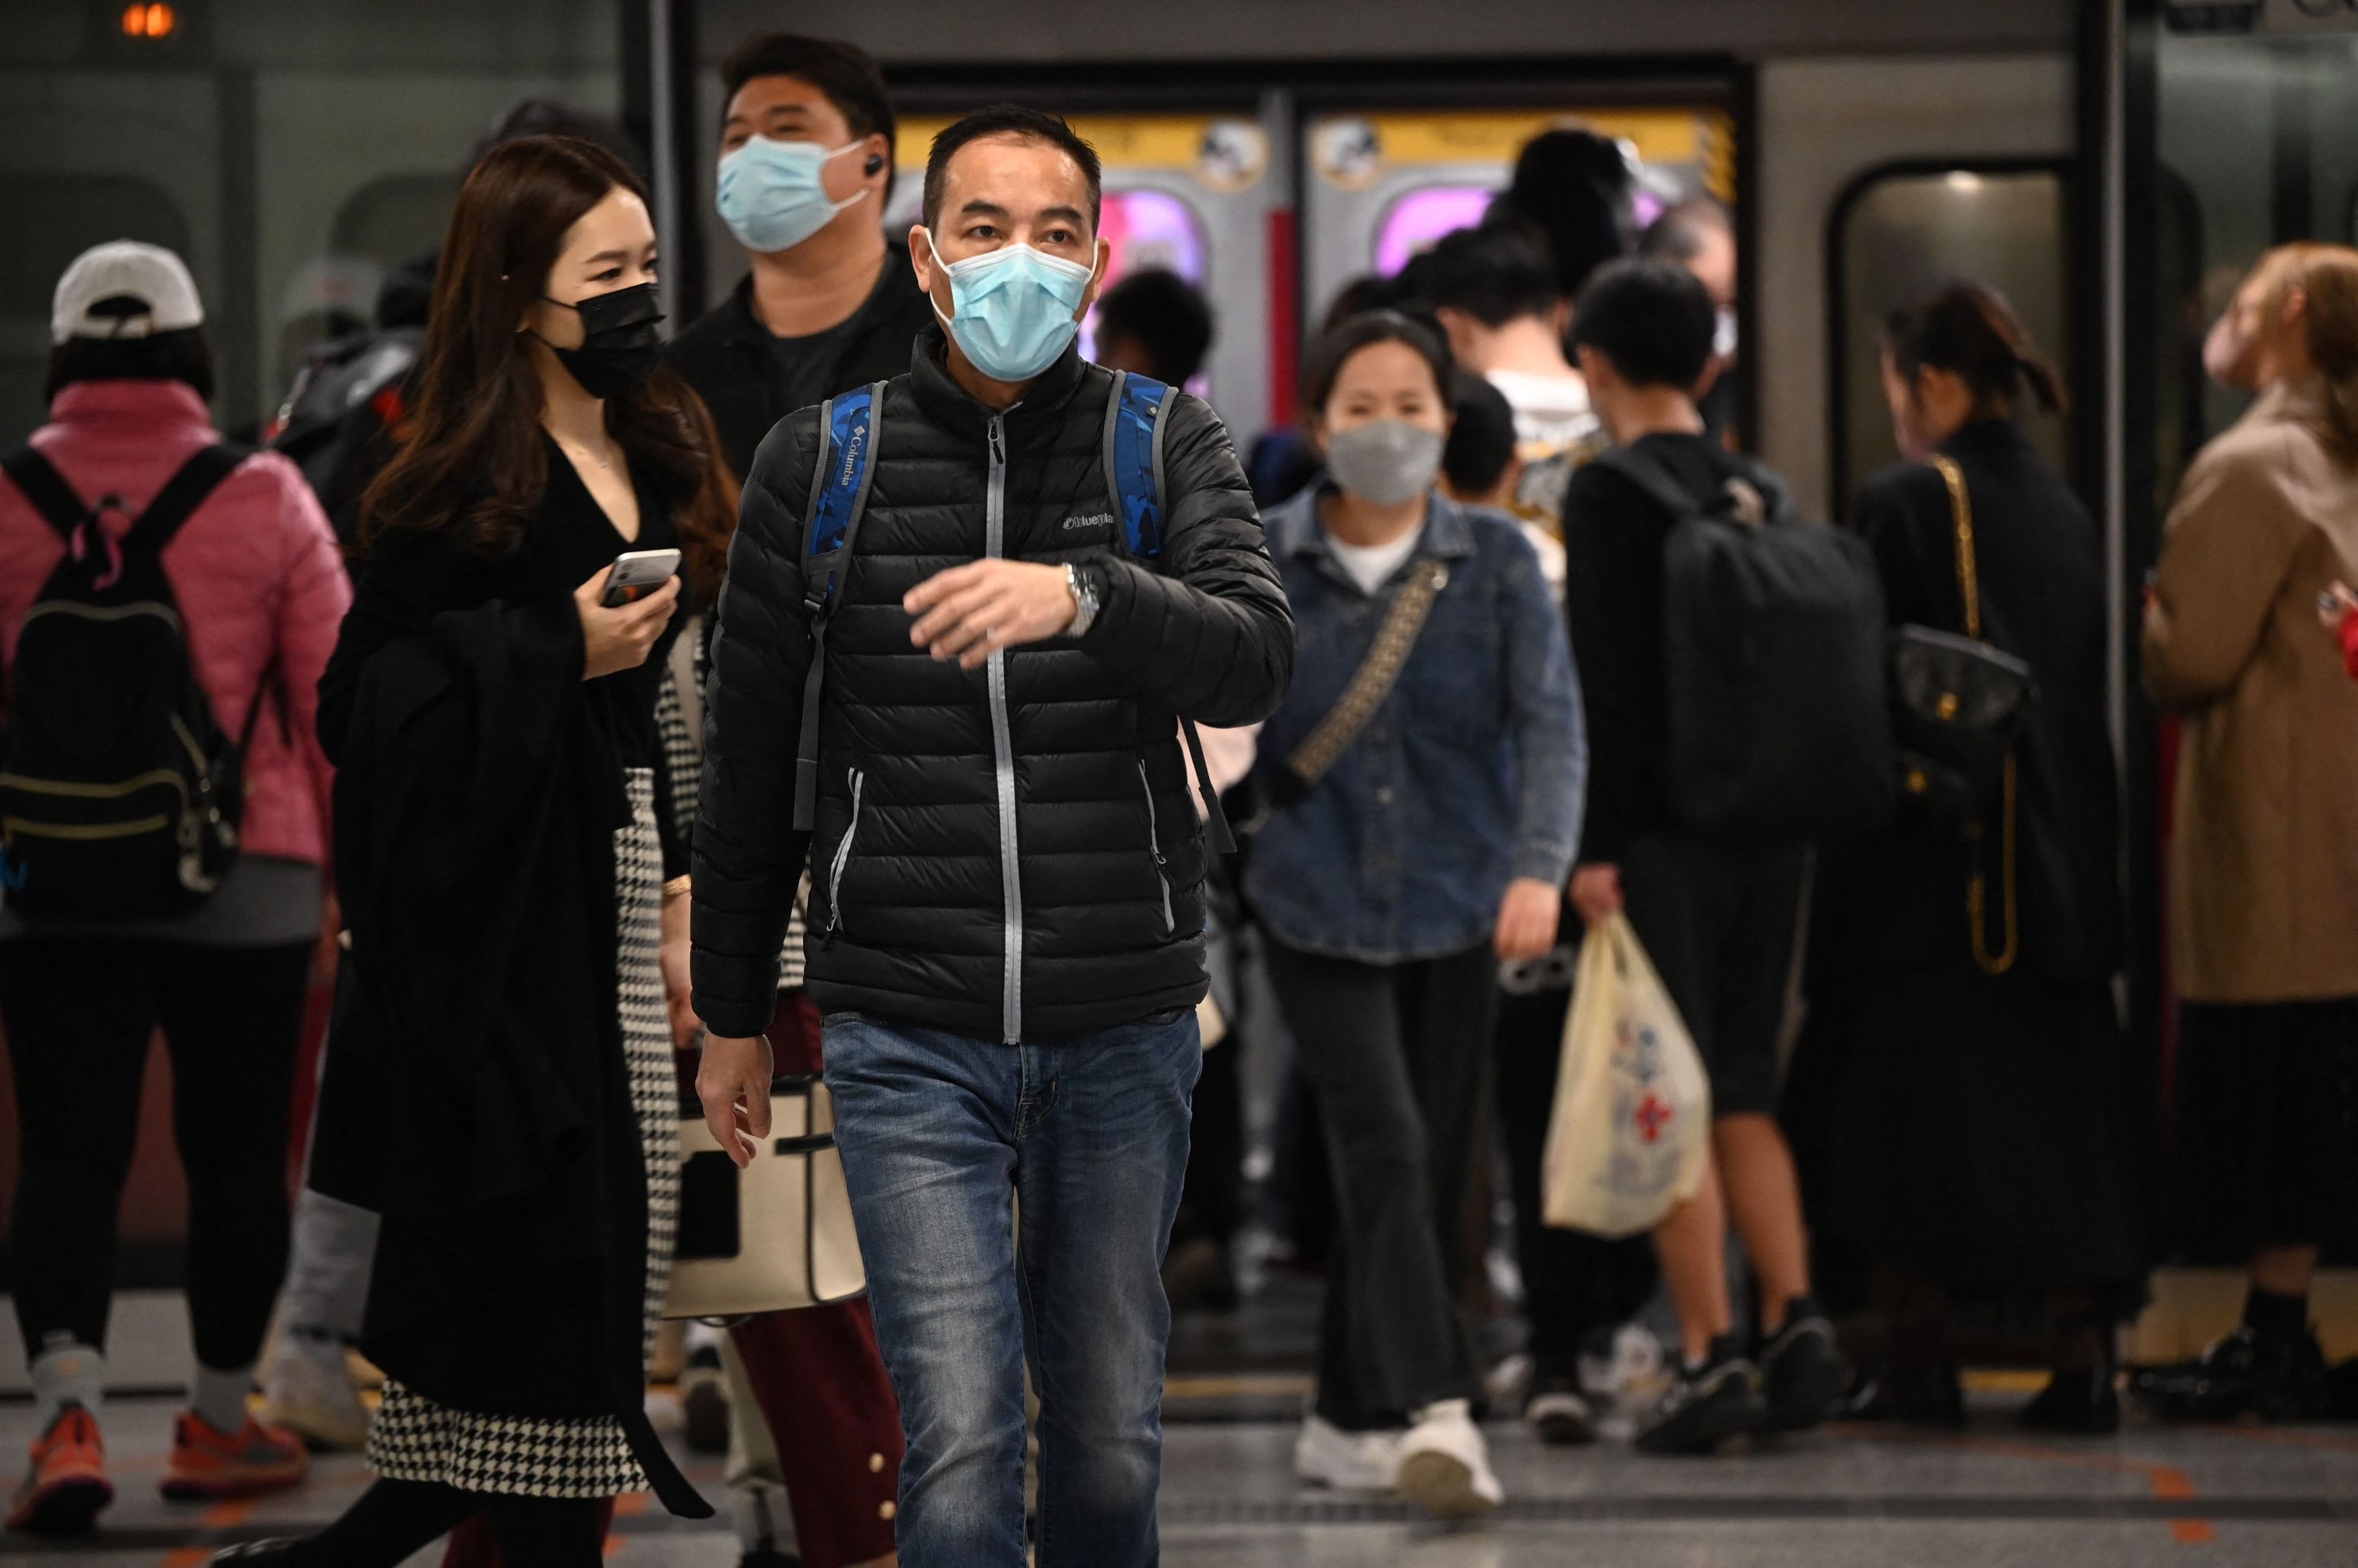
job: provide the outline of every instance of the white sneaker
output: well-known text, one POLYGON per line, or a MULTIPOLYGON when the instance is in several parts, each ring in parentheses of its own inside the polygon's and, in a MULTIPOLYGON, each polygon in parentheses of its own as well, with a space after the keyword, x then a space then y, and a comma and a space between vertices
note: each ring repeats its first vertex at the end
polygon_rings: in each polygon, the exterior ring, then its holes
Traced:
POLYGON ((1302 1482, 1344 1490, 1379 1492, 1392 1490, 1399 1474, 1401 1433, 1392 1432, 1347 1433, 1313 1414, 1305 1419, 1294 1448, 1294 1471, 1302 1482))
POLYGON ((265 1399, 260 1418, 266 1423, 292 1430, 314 1449, 359 1450, 366 1445, 371 1418, 354 1389, 342 1345, 334 1339, 283 1333, 275 1341, 259 1377, 265 1399))
POLYGON ((1489 1465, 1485 1440, 1471 1420, 1468 1400, 1440 1400, 1423 1410, 1400 1443, 1397 1490, 1405 1500, 1438 1519, 1460 1519, 1488 1512, 1503 1502, 1503 1489, 1489 1465))

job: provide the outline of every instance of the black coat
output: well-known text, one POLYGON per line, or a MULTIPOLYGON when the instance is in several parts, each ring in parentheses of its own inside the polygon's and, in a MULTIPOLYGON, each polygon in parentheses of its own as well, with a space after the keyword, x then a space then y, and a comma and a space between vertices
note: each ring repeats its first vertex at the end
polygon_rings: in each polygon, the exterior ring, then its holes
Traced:
POLYGON ((804 524, 817 444, 817 410, 792 416, 764 443, 747 483, 713 648, 704 779, 695 843, 695 986, 698 1014, 722 1035, 758 1034, 770 1021, 789 907, 806 859, 814 870, 807 986, 817 1005, 990 1039, 1044 1039, 1104 1030, 1202 998, 1205 855, 1174 716, 1232 726, 1265 718, 1284 696, 1294 654, 1291 617, 1228 434, 1203 402, 1177 394, 1163 434, 1169 514, 1161 569, 1125 559, 1103 470, 1103 414, 1111 377, 1070 350, 1000 419, 948 376, 937 326, 919 338, 910 370, 886 388, 858 552, 827 638, 816 837, 792 831, 795 756, 810 645, 804 594, 804 524), (1088 562, 1104 581, 1102 611, 1087 635, 1010 651, 1001 702, 991 673, 936 662, 911 644, 903 595, 936 571, 990 554, 1047 563, 1088 562), (1003 443, 1003 546, 994 549, 986 519, 993 427, 1003 443), (1013 820, 1001 822, 1002 790, 1013 795, 1013 820))
POLYGON ((665 363, 694 388, 711 410, 730 470, 741 478, 751 470, 756 450, 775 425, 796 408, 860 385, 898 376, 908 369, 911 343, 936 320, 931 300, 917 286, 904 244, 888 242, 883 267, 873 294, 860 308, 838 341, 831 338, 825 344, 827 364, 814 369, 815 395, 796 401, 788 390, 775 339, 754 315, 750 275, 719 304, 679 334, 668 347, 665 363))
MULTIPOLYGON (((393 534, 361 563, 355 601, 321 687, 321 740, 337 764, 335 870, 352 940, 321 1094, 310 1184, 383 1216, 362 1346, 386 1372, 437 1403, 487 1414, 557 1418, 615 1415, 667 1507, 697 1517, 710 1512, 668 1462, 644 1413, 643 1340, 647 1242, 646 1175, 618 1021, 615 833, 631 816, 622 768, 651 762, 653 687, 644 670, 584 683, 582 635, 570 589, 621 544, 553 450, 550 494, 519 553, 494 560, 463 554, 441 534, 393 534)), ((666 527, 654 498, 643 490, 644 543, 666 527)))
MULTIPOLYGON (((2109 978, 2121 961, 2117 786, 2107 719, 2108 624, 2102 536, 2080 502, 2010 420, 1990 420, 1964 427, 1943 448, 1966 477, 1976 537, 1983 631, 1993 643, 2031 665, 2039 692, 2018 747, 2020 968, 2063 980, 2109 978)), ((1815 902, 1814 963, 1826 973, 1974 968, 1964 905, 1969 854, 1952 832, 1906 810, 1881 836, 1823 854, 1815 902)), ((1876 552, 1891 622, 1963 633, 1963 614, 1948 489, 1933 467, 1907 463, 1877 475, 1857 495, 1852 524, 1876 552)), ((1990 948, 1999 945, 1997 860, 1990 854, 1990 948)))

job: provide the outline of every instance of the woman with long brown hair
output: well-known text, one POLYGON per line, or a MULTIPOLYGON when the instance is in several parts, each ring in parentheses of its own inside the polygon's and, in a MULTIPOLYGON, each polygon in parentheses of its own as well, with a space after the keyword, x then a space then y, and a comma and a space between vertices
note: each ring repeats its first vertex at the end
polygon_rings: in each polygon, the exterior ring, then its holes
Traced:
POLYGON ((1948 1311, 1969 1298, 2044 1307, 2051 1336, 2051 1383, 2021 1414, 2025 1425, 2053 1432, 2108 1433, 2120 1422, 2112 1346, 2114 1325, 2137 1305, 2146 1267, 2129 1062, 2111 987, 2120 958, 2116 783, 2107 723, 2107 610, 2102 535, 2092 517, 2013 417, 2027 397, 2050 412, 2063 406, 2064 387, 2007 303, 1986 287, 1958 281, 1893 314, 1883 336, 1884 385, 1903 460, 1862 487, 1851 520, 1875 552, 1892 623, 1985 640, 2029 665, 2039 694, 1989 800, 1911 794, 1893 825, 1872 838, 1823 850, 1813 906, 1810 1027, 1798 1053, 1790 1107, 1813 1182, 1812 1210, 1821 1240, 1851 1249, 1870 1265, 1887 1341, 1866 1414, 1948 1425, 1964 1418, 1948 1311))
POLYGON ((2143 629, 2146 685, 2181 721, 2170 875, 2173 973, 2180 1004, 2174 1088, 2172 1241, 2193 1261, 2242 1263, 2249 1271, 2244 1324, 2193 1364, 2141 1375, 2136 1390, 2166 1415, 2217 1421, 2254 1412, 2279 1421, 2318 1417, 2331 1401, 2322 1354, 2308 1322, 2309 1292, 2320 1250, 2358 1237, 2358 693, 2314 622, 2320 596, 2358 568, 2358 250, 2302 243, 2267 254, 2238 293, 2230 336, 2260 395, 2242 418, 2201 450, 2180 485, 2143 629))
POLYGON ((481 1515, 511 1568, 589 1568, 601 1558, 600 1500, 651 1486, 676 1512, 709 1512, 664 1456, 643 1411, 645 1360, 667 1281, 677 1189, 674 1064, 685 976, 658 962, 662 934, 684 929, 686 848, 669 811, 655 714, 680 589, 676 579, 633 603, 610 603, 609 568, 623 553, 677 548, 708 557, 734 500, 691 394, 655 370, 654 238, 643 188, 616 159, 585 141, 536 136, 489 153, 462 189, 442 253, 416 411, 398 455, 366 495, 355 603, 321 687, 320 735, 337 762, 337 871, 350 930, 349 974, 322 1094, 312 1184, 384 1215, 362 1346, 388 1376, 368 1455, 382 1478, 342 1519, 311 1540, 245 1549, 243 1560, 336 1568, 387 1568, 466 1519, 481 1515))

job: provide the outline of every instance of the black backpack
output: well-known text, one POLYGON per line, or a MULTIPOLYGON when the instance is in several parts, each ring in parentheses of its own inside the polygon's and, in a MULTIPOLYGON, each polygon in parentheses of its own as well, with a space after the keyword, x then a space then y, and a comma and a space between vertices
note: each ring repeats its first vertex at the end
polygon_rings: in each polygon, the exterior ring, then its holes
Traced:
POLYGON ((5 729, 0 731, 0 890, 8 905, 28 918, 120 923, 183 917, 202 907, 235 859, 243 799, 243 760, 272 678, 267 671, 239 740, 225 737, 194 671, 183 621, 160 554, 201 503, 250 454, 246 449, 219 443, 192 455, 120 540, 111 543, 98 524, 101 513, 122 508, 113 495, 87 506, 44 458, 29 447, 0 460, 3 470, 67 541, 67 553, 27 613, 7 676, 5 729))
POLYGON ((1682 827, 1709 837, 1756 843, 1832 840, 1872 832, 1887 820, 1895 803, 1883 597, 1871 552, 1856 536, 1800 518, 1777 476, 1755 464, 1715 496, 1698 499, 1650 454, 1624 447, 1597 459, 1637 484, 1675 519, 1665 549, 1665 647, 1672 814, 1682 827))

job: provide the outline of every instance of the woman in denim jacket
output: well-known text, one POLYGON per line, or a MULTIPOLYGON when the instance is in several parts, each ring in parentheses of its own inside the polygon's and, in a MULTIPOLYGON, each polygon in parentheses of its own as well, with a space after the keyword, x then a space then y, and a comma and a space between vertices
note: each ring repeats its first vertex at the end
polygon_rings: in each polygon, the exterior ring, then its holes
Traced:
POLYGON ((1324 478, 1270 516, 1268 532, 1296 619, 1299 654, 1290 698, 1261 733, 1259 771, 1266 797, 1287 802, 1259 835, 1246 891, 1270 938, 1268 966, 1304 1074, 1320 1098, 1342 1226, 1328 1275, 1316 1403, 1295 1449, 1302 1478, 1338 1487, 1393 1491, 1444 1517, 1495 1508, 1501 1494, 1467 1411, 1479 1374, 1454 1296, 1464 1190, 1497 997, 1496 966, 1549 951, 1577 842, 1585 762, 1578 696, 1566 636, 1536 554, 1509 516, 1455 503, 1432 488, 1448 426, 1445 350, 1422 324, 1379 310, 1340 323, 1313 352, 1304 384, 1305 421, 1328 467, 1324 478), (1430 598, 1430 610, 1393 681, 1338 751, 1336 714, 1403 596, 1430 598))

